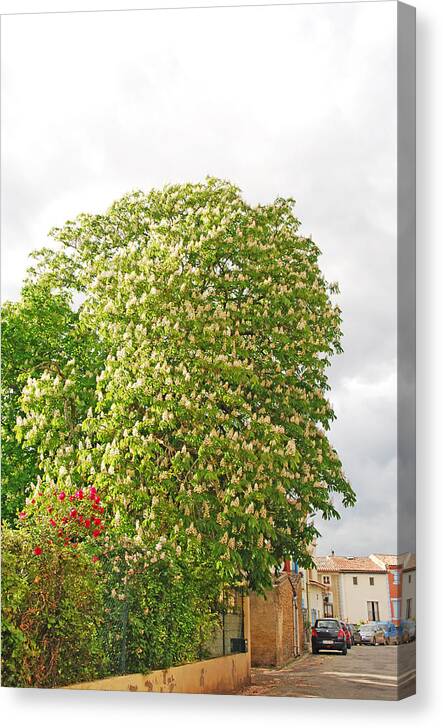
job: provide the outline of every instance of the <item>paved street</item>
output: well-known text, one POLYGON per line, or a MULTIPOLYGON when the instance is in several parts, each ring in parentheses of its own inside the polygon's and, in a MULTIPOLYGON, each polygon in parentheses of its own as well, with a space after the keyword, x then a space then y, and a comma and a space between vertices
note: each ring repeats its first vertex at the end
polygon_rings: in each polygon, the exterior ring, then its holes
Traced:
POLYGON ((344 656, 333 653, 308 654, 294 661, 282 669, 271 669, 253 668, 252 673, 252 684, 241 693, 247 695, 288 696, 292 697, 394 700, 414 694, 415 688, 415 643, 398 646, 354 647, 344 656))

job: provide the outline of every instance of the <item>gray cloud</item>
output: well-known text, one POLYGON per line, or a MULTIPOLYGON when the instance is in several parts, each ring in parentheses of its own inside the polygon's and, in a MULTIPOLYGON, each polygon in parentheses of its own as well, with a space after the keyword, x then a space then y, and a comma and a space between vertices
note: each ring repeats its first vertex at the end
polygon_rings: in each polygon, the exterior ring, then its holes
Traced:
POLYGON ((17 298, 30 250, 46 243, 47 230, 82 211, 101 211, 115 198, 134 188, 147 189, 171 182, 200 180, 210 174, 228 178, 240 186, 249 202, 270 202, 277 194, 294 197, 304 234, 311 234, 323 251, 322 264, 327 279, 339 281, 341 292, 338 300, 343 312, 344 354, 336 359, 329 374, 338 418, 330 433, 358 496, 358 505, 337 522, 320 523, 319 553, 333 547, 337 553, 354 554, 395 550, 396 498, 396 102, 395 2, 156 13, 45 15, 2 18, 3 170, 3 298, 17 298))

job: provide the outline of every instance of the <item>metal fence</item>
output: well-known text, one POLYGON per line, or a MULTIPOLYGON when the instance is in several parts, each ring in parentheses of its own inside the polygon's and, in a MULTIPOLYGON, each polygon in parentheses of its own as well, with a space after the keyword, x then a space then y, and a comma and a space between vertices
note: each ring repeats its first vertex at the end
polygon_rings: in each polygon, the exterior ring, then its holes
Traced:
POLYGON ((240 591, 233 591, 225 593, 219 616, 219 622, 215 628, 211 639, 202 645, 202 653, 209 657, 218 657, 241 652, 247 651, 248 647, 245 637, 244 620, 244 605, 245 595, 240 591))
MULTIPOLYGON (((108 601, 108 617, 104 622, 105 640, 108 646, 107 653, 107 668, 103 671, 109 675, 121 675, 134 672, 143 672, 153 669, 160 669, 188 661, 209 659, 247 651, 248 647, 245 637, 245 604, 246 594, 241 591, 226 591, 217 607, 212 610, 212 628, 209 635, 196 634, 191 637, 193 655, 182 660, 165 661, 161 658, 157 661, 146 647, 140 653, 140 659, 136 659, 139 646, 134 638, 133 629, 134 619, 143 625, 144 617, 137 603, 130 599, 119 601, 114 598, 108 601)), ((157 623, 163 631, 161 640, 175 639, 168 631, 167 620, 162 622, 162 616, 157 623)), ((154 639, 155 626, 146 616, 146 625, 152 625, 153 630, 151 633, 154 639)), ((159 601, 158 609, 162 610, 162 605, 159 601)), ((148 633, 151 627, 147 626, 148 633)))

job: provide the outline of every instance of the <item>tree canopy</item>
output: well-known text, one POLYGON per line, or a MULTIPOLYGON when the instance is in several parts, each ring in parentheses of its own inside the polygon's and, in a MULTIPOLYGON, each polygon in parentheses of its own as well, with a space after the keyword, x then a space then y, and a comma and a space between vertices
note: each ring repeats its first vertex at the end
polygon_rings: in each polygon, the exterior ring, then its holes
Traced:
MULTIPOLYGON (((309 516, 339 517, 330 497, 336 492, 347 507, 356 499, 327 433, 334 416, 328 393, 327 369, 333 356, 341 351, 341 312, 332 299, 338 288, 326 282, 319 267, 320 250, 312 240, 300 235, 293 200, 278 198, 270 205, 248 206, 235 185, 209 177, 205 183, 166 186, 162 191, 132 192, 113 204, 104 215, 83 214, 52 232, 61 249, 40 251, 29 275, 21 301, 7 307, 6 349, 12 411, 18 414, 14 432, 46 485, 72 492, 86 485, 101 490, 117 527, 127 534, 151 542, 162 537, 175 550, 197 549, 205 563, 213 564, 213 579, 230 585, 241 581, 258 590, 269 584, 271 569, 290 557, 302 564, 309 564, 307 547, 317 533, 309 516), (43 294, 44 317, 37 299, 31 316, 25 313, 32 292, 43 294), (30 353, 22 353, 22 345, 12 344, 15 330, 23 331, 30 353), (80 303, 76 311, 72 305, 74 295, 80 303)), ((7 482, 7 490, 14 487, 12 476, 7 482)), ((12 430, 8 413, 8 439, 12 430)))

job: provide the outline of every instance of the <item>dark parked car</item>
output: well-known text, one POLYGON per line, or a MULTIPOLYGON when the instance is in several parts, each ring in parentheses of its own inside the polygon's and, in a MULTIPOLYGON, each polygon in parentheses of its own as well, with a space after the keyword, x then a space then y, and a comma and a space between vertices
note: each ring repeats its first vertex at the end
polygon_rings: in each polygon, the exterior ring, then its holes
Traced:
POLYGON ((337 619, 328 618, 317 619, 313 628, 311 640, 313 654, 318 654, 320 650, 330 650, 339 651, 346 656, 347 652, 347 636, 344 628, 344 624, 337 619))
POLYGON ((386 645, 387 643, 384 630, 380 624, 374 623, 371 623, 360 626, 360 632, 361 640, 363 645, 372 645, 374 646, 378 644, 386 645))

